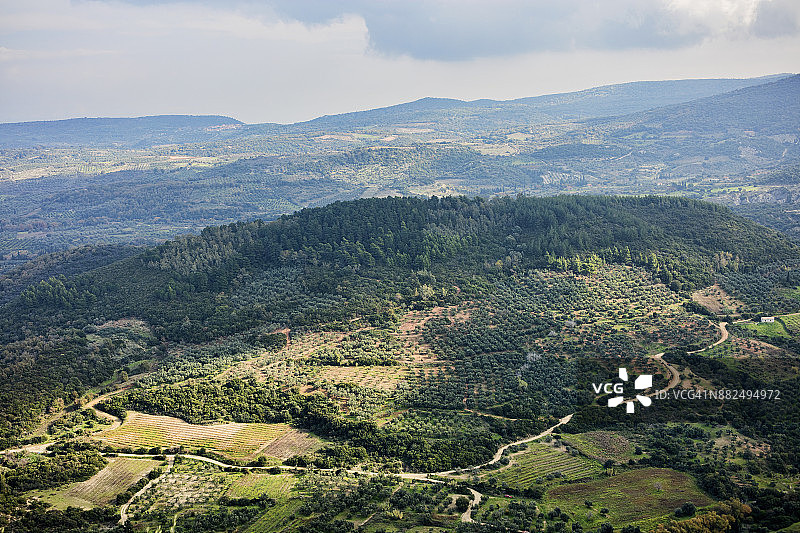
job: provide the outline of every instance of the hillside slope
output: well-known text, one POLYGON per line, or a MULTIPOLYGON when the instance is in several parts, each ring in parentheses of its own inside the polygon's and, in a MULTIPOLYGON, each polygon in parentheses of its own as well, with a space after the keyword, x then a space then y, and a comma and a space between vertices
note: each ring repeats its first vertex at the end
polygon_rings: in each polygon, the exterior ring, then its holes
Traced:
POLYGON ((240 333, 237 351, 213 351, 193 360, 187 351, 181 356, 192 372, 230 358, 255 338, 281 328, 342 328, 357 316, 365 324, 382 324, 397 310, 446 305, 481 296, 490 280, 536 268, 590 272, 603 263, 634 265, 646 269, 677 291, 709 285, 717 271, 749 271, 773 261, 800 261, 800 249, 777 233, 736 216, 724 207, 678 198, 649 197, 635 198, 563 196, 554 198, 472 199, 461 197, 421 199, 391 198, 338 202, 322 208, 304 210, 270 223, 259 221, 207 228, 200 236, 181 238, 129 258, 71 278, 53 277, 32 285, 1 309, 0 330, 5 349, 0 370, 0 411, 6 421, 4 436, 8 444, 59 397, 69 397, 110 378, 116 368, 141 358, 160 358, 159 342, 205 343, 240 333), (130 341, 89 342, 86 332, 110 320, 142 318, 153 332, 130 341))

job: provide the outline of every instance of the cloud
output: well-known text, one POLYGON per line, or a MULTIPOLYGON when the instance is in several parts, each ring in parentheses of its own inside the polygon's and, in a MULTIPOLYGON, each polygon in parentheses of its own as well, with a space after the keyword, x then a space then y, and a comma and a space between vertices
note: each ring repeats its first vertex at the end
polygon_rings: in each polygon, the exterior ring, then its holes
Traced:
MULTIPOLYGON (((477 58, 523 55, 528 53, 582 50, 676 49, 690 47, 711 39, 775 38, 800 33, 800 3, 796 0, 558 0, 378 0, 172 0, 74 0, 76 6, 107 4, 113 6, 122 3, 166 12, 183 13, 190 6, 197 7, 198 13, 208 15, 204 21, 199 15, 188 18, 199 30, 224 31, 226 27, 244 37, 302 39, 326 39, 323 29, 339 24, 360 25, 365 29, 370 49, 375 53, 389 57, 407 56, 416 59, 442 61, 466 61, 477 58)), ((169 16, 162 19, 164 23, 186 26, 187 22, 169 16)))
POLYGON ((38 120, 82 116, 130 116, 160 114, 226 114, 249 122, 306 120, 321 115, 378 107, 429 96, 508 99, 636 80, 699 77, 743 77, 795 70, 800 50, 792 2, 712 0, 566 0, 544 3, 537 0, 431 0, 427 2, 387 0, 192 0, 170 1, 127 0, 0 0, 0 121, 38 120))
POLYGON ((774 1, 760 3, 755 11, 755 18, 752 25, 752 31, 756 36, 769 38, 774 37, 793 35, 798 35, 800 28, 800 3, 795 0, 772 0, 774 1))
POLYGON ((269 4, 281 15, 310 23, 317 23, 348 13, 364 18, 372 48, 377 52, 388 55, 403 55, 426 60, 458 61, 481 57, 513 55, 535 52, 578 50, 672 49, 695 45, 707 39, 732 36, 768 38, 797 33, 796 15, 798 2, 794 0, 613 0, 594 1, 580 0, 561 0, 557 2, 546 0, 344 0, 333 2, 322 0, 274 0, 269 4))

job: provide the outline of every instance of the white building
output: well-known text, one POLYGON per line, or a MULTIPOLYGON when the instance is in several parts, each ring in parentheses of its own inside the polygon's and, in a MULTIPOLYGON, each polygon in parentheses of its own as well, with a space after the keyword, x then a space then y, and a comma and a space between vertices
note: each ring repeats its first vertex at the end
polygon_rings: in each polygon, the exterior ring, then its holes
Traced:
POLYGON ((774 317, 761 317, 761 322, 764 323, 774 323, 775 319, 774 317))

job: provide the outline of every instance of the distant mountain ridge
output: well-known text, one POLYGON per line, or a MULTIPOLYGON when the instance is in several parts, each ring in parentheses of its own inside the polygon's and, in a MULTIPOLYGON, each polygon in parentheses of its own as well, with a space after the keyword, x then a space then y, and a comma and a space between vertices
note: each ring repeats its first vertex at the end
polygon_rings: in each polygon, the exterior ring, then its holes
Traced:
MULTIPOLYGON (((794 75, 767 83, 738 89, 734 91, 674 105, 660 107, 623 117, 619 122, 624 133, 640 130, 647 130, 652 132, 671 131, 717 132, 734 130, 751 131, 764 135, 771 135, 797 132, 800 124, 800 75, 794 75)), ((617 119, 599 119, 597 123, 612 123, 617 119)))
POLYGON ((10 123, 0 124, 0 146, 12 147, 40 145, 44 144, 72 146, 77 145, 90 145, 119 144, 135 147, 203 141, 211 139, 214 133, 222 129, 240 126, 244 123, 230 117, 211 115, 160 115, 130 118, 76 118, 63 120, 10 123))
POLYGON ((505 101, 483 99, 472 101, 443 98, 427 98, 382 108, 320 117, 309 121, 291 125, 286 128, 300 130, 349 129, 363 127, 376 127, 392 124, 435 122, 440 125, 459 127, 493 128, 503 124, 518 125, 533 122, 559 120, 576 120, 623 115, 726 93, 739 89, 759 85, 787 77, 792 74, 780 74, 764 77, 744 79, 709 79, 654 81, 643 81, 597 87, 575 92, 553 94, 505 101))
POLYGON ((740 79, 701 79, 634 82, 596 87, 580 91, 501 101, 484 99, 472 101, 431 97, 381 108, 319 117, 308 121, 287 125, 271 123, 245 124, 231 117, 221 116, 165 115, 133 118, 80 118, 63 120, 0 124, 0 146, 11 148, 51 145, 58 146, 111 146, 141 148, 162 144, 198 142, 234 137, 288 133, 312 133, 322 131, 345 131, 362 128, 390 128, 402 125, 432 123, 439 129, 462 133, 477 132, 556 121, 593 119, 619 116, 719 95, 788 78, 790 73, 756 78, 740 79))

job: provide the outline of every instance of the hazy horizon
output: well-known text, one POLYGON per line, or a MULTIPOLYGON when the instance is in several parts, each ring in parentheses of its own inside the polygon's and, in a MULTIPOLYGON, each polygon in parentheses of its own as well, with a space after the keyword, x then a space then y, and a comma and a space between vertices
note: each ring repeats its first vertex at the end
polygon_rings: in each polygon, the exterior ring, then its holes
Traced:
POLYGON ((411 100, 400 101, 375 108, 370 108, 347 110, 334 113, 325 113, 303 121, 289 122, 276 122, 272 121, 262 122, 248 122, 235 116, 206 113, 169 113, 154 115, 83 116, 76 116, 52 119, 8 122, 0 122, 2 124, 36 122, 54 122, 66 120, 93 119, 132 119, 152 117, 185 116, 220 116, 233 119, 244 124, 252 125, 270 123, 285 125, 295 124, 323 117, 353 113, 408 104, 427 99, 451 100, 469 103, 483 101, 508 102, 521 99, 542 97, 586 91, 607 87, 640 83, 702 80, 745 79, 755 79, 764 78, 767 84, 771 78, 777 77, 798 75, 797 73, 781 72, 746 78, 723 77, 713 78, 694 78, 651 80, 638 80, 581 88, 574 91, 567 91, 551 93, 534 94, 515 98, 503 99, 480 98, 468 100, 444 96, 425 96, 411 100))
POLYGON ((582 90, 591 87, 635 81, 704 78, 748 78, 798 70, 796 58, 800 56, 800 3, 785 0, 657 1, 612 0, 601 5, 571 0, 557 4, 541 1, 505 0, 501 2, 437 0, 433 2, 303 1, 243 1, 197 0, 157 2, 146 0, 33 0, 24 3, 0 0, 0 82, 5 96, 0 104, 0 123, 83 117, 127 117, 172 114, 226 115, 248 123, 294 123, 326 115, 384 107, 429 96, 470 100, 485 99, 502 100, 582 90))

